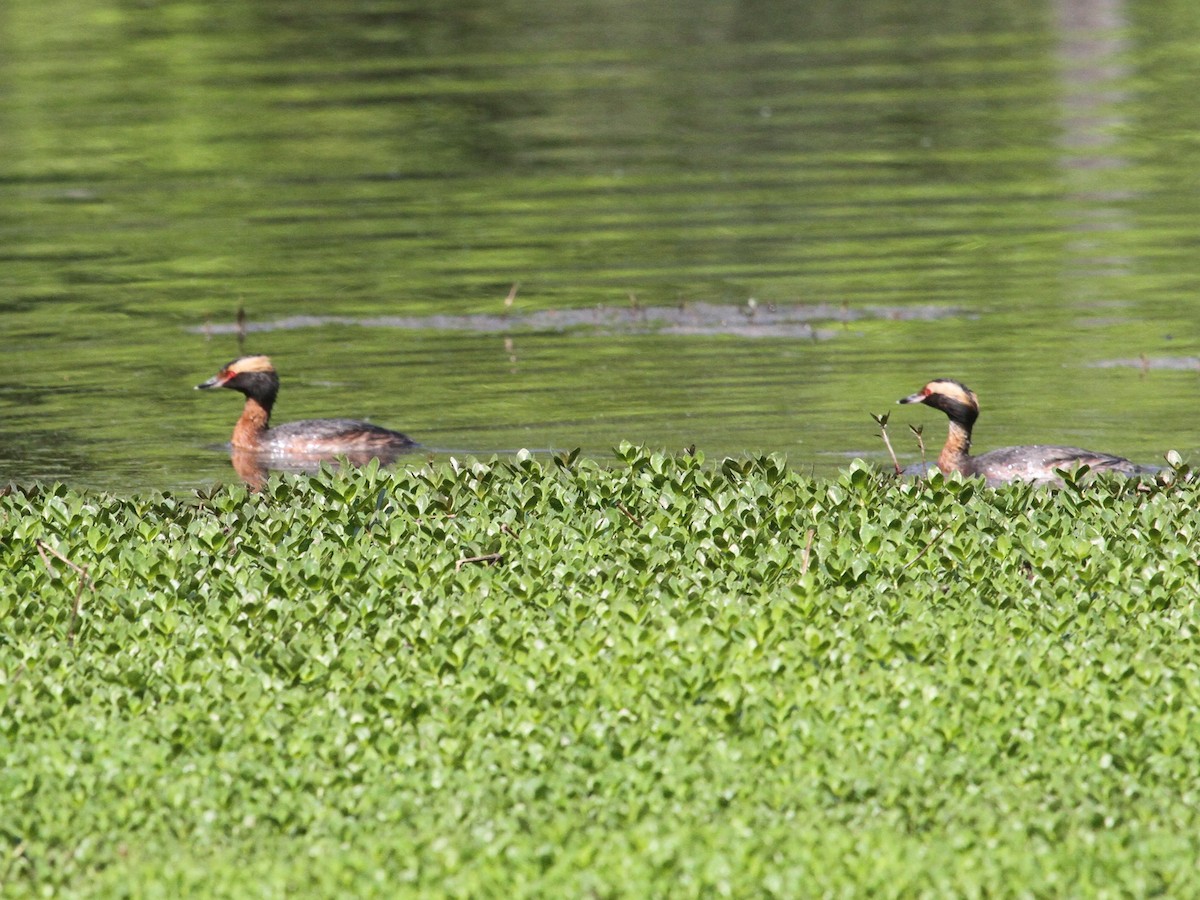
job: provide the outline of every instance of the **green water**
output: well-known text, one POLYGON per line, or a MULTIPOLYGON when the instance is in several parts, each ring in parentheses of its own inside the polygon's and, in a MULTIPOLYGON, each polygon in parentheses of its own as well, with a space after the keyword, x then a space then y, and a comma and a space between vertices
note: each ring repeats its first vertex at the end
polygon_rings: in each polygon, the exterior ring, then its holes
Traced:
POLYGON ((897 447, 915 459, 906 424, 923 424, 933 445, 945 427, 937 412, 893 405, 933 376, 960 377, 981 395, 978 449, 1034 440, 1075 443, 1152 461, 1170 447, 1197 456, 1198 301, 1200 14, 1191 3, 889 2, 427 3, 353 0, 138 3, 5 0, 0 26, 0 481, 50 479, 125 491, 210 484, 235 477, 223 452, 241 398, 191 389, 240 352, 271 353, 284 378, 277 418, 356 415, 412 434, 436 455, 572 448, 601 457, 622 440, 723 454, 768 450, 824 474, 856 455, 887 460, 870 413, 890 411, 897 447), (727 306, 729 324, 690 329, 639 323, 639 311, 688 309, 727 306), (759 326, 751 310, 822 305, 833 313, 809 329, 759 326), (595 324, 545 315, 602 308, 595 324), (242 343, 229 327, 242 307, 252 327, 242 343), (280 327, 297 316, 329 317, 307 327, 280 327))

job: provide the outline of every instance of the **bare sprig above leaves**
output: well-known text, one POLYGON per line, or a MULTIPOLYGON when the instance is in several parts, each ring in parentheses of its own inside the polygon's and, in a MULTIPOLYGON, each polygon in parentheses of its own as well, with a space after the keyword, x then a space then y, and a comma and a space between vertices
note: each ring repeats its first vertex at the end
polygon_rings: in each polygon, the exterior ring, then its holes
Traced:
POLYGON ((872 417, 880 427, 880 431, 878 435, 883 441, 886 448, 892 460, 895 472, 898 476, 902 472, 902 468, 899 463, 891 443, 887 430, 887 425, 890 417, 890 413, 879 414, 871 413, 872 417))
POLYGON ((918 445, 921 457, 922 468, 927 468, 926 449, 923 439, 923 425, 911 425, 910 423, 909 428, 915 437, 918 445))

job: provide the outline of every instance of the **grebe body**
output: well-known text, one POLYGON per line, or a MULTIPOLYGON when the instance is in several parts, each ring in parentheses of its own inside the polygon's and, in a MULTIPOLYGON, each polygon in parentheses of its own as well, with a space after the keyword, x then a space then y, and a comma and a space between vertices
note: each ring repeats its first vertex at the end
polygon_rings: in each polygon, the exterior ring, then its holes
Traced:
POLYGON ((921 390, 897 401, 902 404, 922 403, 944 412, 949 417, 949 430, 947 440, 937 459, 937 467, 945 474, 956 472, 969 476, 983 477, 992 486, 1013 482, 1029 482, 1039 484, 1061 484, 1062 479, 1056 470, 1069 470, 1085 465, 1092 471, 1121 473, 1128 476, 1151 473, 1155 469, 1141 466, 1122 457, 1071 446, 1029 445, 1002 448, 977 456, 970 455, 972 428, 979 414, 978 397, 958 380, 939 379, 927 383, 921 390))
POLYGON ((242 413, 234 428, 231 443, 235 450, 274 456, 320 459, 344 455, 355 461, 379 457, 386 458, 416 447, 416 443, 406 435, 365 422, 342 418, 301 420, 274 427, 270 426, 270 415, 279 390, 279 378, 268 356, 257 355, 237 358, 226 365, 215 375, 195 389, 228 388, 242 393, 246 397, 242 413))

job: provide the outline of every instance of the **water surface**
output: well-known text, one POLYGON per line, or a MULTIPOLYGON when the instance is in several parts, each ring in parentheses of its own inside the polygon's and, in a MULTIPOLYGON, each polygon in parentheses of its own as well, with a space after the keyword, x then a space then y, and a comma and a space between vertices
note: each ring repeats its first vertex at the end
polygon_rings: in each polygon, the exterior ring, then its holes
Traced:
POLYGON ((995 2, 978 9, 885 0, 839 2, 502 4, 368 2, 121 3, 8 0, 0 27, 0 481, 49 479, 124 491, 204 485, 234 477, 223 452, 240 398, 190 389, 240 352, 271 353, 283 377, 279 419, 352 414, 413 434, 435 455, 580 448, 601 458, 623 439, 676 450, 694 444, 710 456, 774 450, 823 475, 858 455, 887 460, 870 413, 891 411, 895 443, 914 459, 905 424, 923 424, 935 443, 945 425, 936 412, 893 405, 933 376, 960 377, 981 395, 978 449, 1031 440, 1070 442, 1153 461, 1168 447, 1195 454, 1197 371, 1181 361, 1197 357, 1195 131, 1200 17, 1185 3, 995 2), (661 327, 637 323, 638 310, 677 310, 661 327), (250 327, 241 341, 232 326, 241 307, 250 327), (764 311, 798 311, 765 328, 764 311))

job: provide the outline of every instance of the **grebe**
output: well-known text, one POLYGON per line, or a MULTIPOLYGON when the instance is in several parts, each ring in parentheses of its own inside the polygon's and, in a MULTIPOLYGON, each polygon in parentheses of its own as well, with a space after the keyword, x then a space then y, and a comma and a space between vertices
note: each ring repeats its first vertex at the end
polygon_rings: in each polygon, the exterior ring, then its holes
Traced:
POLYGON ((269 357, 261 354, 234 359, 207 381, 196 386, 197 390, 222 387, 237 390, 246 397, 242 413, 234 428, 231 443, 234 450, 277 457, 317 460, 346 456, 354 463, 361 464, 372 458, 390 461, 401 452, 415 448, 417 444, 406 435, 364 422, 342 418, 303 420, 269 428, 270 414, 279 390, 279 379, 269 357))
POLYGON ((948 438, 937 459, 937 467, 945 474, 956 472, 970 476, 982 476, 992 486, 1019 481, 1040 484, 1062 484, 1056 469, 1072 469, 1085 464, 1093 471, 1114 472, 1126 475, 1146 474, 1156 470, 1140 466, 1124 458, 1074 447, 1030 445, 1002 448, 974 457, 969 454, 973 426, 979 414, 978 400, 975 393, 957 380, 939 379, 928 383, 919 391, 898 401, 902 404, 921 403, 942 411, 950 418, 948 438))

